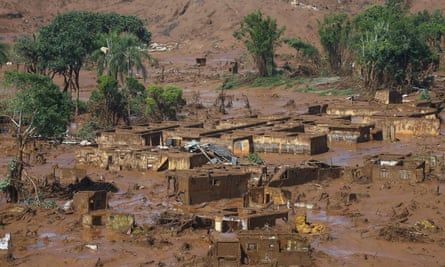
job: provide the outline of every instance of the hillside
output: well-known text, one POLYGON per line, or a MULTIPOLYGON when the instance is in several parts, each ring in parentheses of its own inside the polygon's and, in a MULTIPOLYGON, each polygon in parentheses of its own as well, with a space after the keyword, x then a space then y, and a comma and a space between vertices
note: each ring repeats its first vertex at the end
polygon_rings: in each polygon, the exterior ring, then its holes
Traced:
MULTIPOLYGON (((231 55, 238 49, 243 49, 242 45, 232 37, 233 31, 237 29, 239 23, 245 15, 259 9, 273 18, 277 19, 278 25, 286 27, 285 37, 300 37, 318 46, 317 19, 322 19, 325 14, 346 13, 352 16, 374 4, 381 4, 384 0, 335 0, 307 0, 303 1, 291 0, 230 0, 226 1, 210 0, 177 0, 173 1, 155 0, 103 0, 99 1, 85 0, 50 0, 40 1, 0 0, 0 36, 12 43, 15 37, 22 34, 29 34, 41 26, 49 23, 56 14, 72 10, 85 10, 97 12, 115 12, 128 15, 136 15, 145 21, 146 26, 153 35, 153 42, 160 43, 171 42, 177 44, 179 48, 176 52, 186 55, 213 54, 211 53, 231 55)), ((430 10, 445 9, 445 0, 415 0, 411 6, 412 13, 426 8, 430 10)))

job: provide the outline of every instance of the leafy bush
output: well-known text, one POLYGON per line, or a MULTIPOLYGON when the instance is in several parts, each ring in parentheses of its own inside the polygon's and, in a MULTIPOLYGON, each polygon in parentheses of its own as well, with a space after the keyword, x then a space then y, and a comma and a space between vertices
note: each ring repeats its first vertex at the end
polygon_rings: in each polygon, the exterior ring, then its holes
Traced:
POLYGON ((90 141, 94 141, 95 137, 94 132, 95 131, 101 128, 99 126, 96 121, 89 121, 89 122, 82 126, 78 133, 78 137, 82 139, 90 141))
POLYGON ((265 162, 263 160, 257 152, 255 152, 250 154, 246 156, 245 155, 245 159, 249 161, 250 162, 257 164, 261 164, 265 162))
POLYGON ((6 192, 6 190, 11 184, 11 180, 7 178, 3 178, 1 179, 0 180, 0 189, 2 192, 6 192))
POLYGON ((418 99, 421 100, 429 100, 431 99, 429 95, 428 90, 424 89, 423 88, 420 92, 418 99))
POLYGON ((316 90, 312 87, 307 85, 306 87, 302 88, 299 89, 300 92, 305 93, 312 92, 316 90))

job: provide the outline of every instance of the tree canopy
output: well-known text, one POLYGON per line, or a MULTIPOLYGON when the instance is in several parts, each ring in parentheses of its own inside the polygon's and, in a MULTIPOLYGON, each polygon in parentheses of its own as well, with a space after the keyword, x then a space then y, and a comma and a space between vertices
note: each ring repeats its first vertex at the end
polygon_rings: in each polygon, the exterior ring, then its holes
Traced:
POLYGON ((8 45, 4 43, 0 43, 0 65, 1 65, 5 64, 8 60, 9 56, 9 45, 8 45))
POLYGON ((17 53, 24 58, 26 62, 34 66, 28 70, 46 74, 52 77, 56 74, 62 75, 64 79, 63 91, 70 89, 77 92, 77 100, 79 95, 79 79, 80 71, 87 57, 101 46, 99 42, 101 34, 109 34, 113 32, 120 33, 132 33, 140 41, 144 43, 149 43, 151 39, 151 33, 146 30, 142 20, 134 16, 125 16, 113 13, 98 13, 82 11, 72 11, 55 16, 51 23, 43 27, 36 33, 34 38, 24 38, 20 40, 19 45, 16 49, 17 53))
POLYGON ((170 85, 165 87, 158 85, 151 85, 147 86, 146 90, 147 100, 146 98, 147 106, 147 113, 154 117, 155 119, 160 120, 177 120, 176 115, 182 108, 186 103, 182 96, 183 90, 179 87, 170 85))
POLYGON ((416 23, 417 19, 417 15, 408 15, 406 10, 403 10, 400 5, 392 5, 390 6, 375 6, 366 10, 354 18, 353 22, 355 30, 355 37, 351 46, 354 50, 357 56, 358 63, 362 66, 365 85, 373 89, 377 89, 383 86, 393 88, 411 86, 417 82, 423 80, 433 69, 437 56, 427 44, 425 35, 421 31, 420 23, 416 23))
POLYGON ((97 78, 98 89, 93 91, 88 101, 88 109, 92 114, 98 121, 100 126, 104 128, 116 126, 121 118, 125 118, 125 107, 126 105, 125 100, 122 94, 118 89, 118 81, 114 77, 108 76, 101 76, 97 78))
POLYGON ((347 68, 345 72, 345 64, 348 64, 348 49, 350 38, 351 31, 351 27, 349 19, 346 14, 335 14, 331 15, 325 16, 322 22, 318 21, 318 32, 320 37, 320 41, 323 47, 327 54, 328 61, 331 71, 338 73, 347 73, 347 68))
POLYGON ((409 2, 404 0, 387 0, 384 6, 375 5, 363 11, 351 20, 346 14, 338 14, 326 16, 319 26, 320 41, 326 51, 331 68, 334 72, 343 73, 354 65, 360 68, 365 86, 373 90, 385 87, 386 88, 399 89, 421 83, 437 67, 438 61, 437 52, 441 51, 440 43, 445 33, 445 19, 441 11, 436 11, 431 14, 427 11, 420 12, 416 15, 408 13, 409 2))
POLYGON ((240 30, 233 33, 233 36, 237 39, 242 41, 251 55, 252 55, 259 72, 259 76, 263 77, 272 75, 274 70, 274 55, 275 47, 281 43, 281 35, 285 32, 285 27, 278 28, 276 21, 272 19, 268 16, 264 19, 261 11, 257 11, 249 14, 244 17, 240 24, 240 30))
POLYGON ((17 91, 14 98, 9 100, 7 103, 5 112, 13 117, 20 113, 22 126, 27 127, 26 132, 33 136, 40 136, 45 138, 50 137, 59 137, 66 132, 73 106, 71 99, 65 94, 61 92, 58 86, 53 83, 51 79, 46 76, 16 71, 6 71, 4 77, 5 85, 15 87, 17 91))
POLYGON ((107 75, 112 76, 124 83, 126 77, 136 77, 135 72, 141 74, 145 81, 147 74, 147 70, 144 64, 144 60, 151 63, 151 58, 147 51, 147 46, 145 43, 138 39, 136 35, 128 33, 119 34, 115 32, 104 35, 100 41, 101 47, 92 53, 91 59, 97 62, 97 71, 100 76, 106 69, 107 75))

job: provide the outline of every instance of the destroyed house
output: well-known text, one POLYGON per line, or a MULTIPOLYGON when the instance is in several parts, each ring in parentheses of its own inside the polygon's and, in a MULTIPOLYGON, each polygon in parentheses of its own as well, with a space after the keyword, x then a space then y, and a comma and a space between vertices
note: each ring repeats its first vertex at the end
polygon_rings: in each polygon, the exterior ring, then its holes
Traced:
POLYGON ((270 187, 276 187, 291 186, 298 185, 314 181, 318 181, 330 178, 338 178, 342 175, 343 171, 343 167, 339 166, 331 165, 321 162, 315 161, 307 161, 300 165, 296 166, 281 166, 276 169, 275 173, 272 177, 267 185, 270 187))
POLYGON ((150 149, 146 149, 114 148, 110 148, 100 149, 96 147, 81 147, 76 150, 76 166, 80 167, 85 166, 91 166, 98 167, 113 171, 126 170, 141 170, 141 171, 149 169, 160 164, 162 155, 159 153, 150 149))
POLYGON ((75 211, 84 214, 95 211, 99 210, 103 210, 108 208, 108 204, 107 191, 102 190, 100 191, 80 191, 74 194, 73 201, 73 207, 75 211))
POLYGON ((289 209, 274 210, 254 208, 241 208, 238 207, 234 208, 226 208, 221 210, 201 213, 201 212, 195 215, 201 226, 213 227, 216 232, 231 232, 241 230, 248 230, 261 229, 265 227, 272 227, 276 225, 276 221, 279 220, 287 221, 289 209))
POLYGON ((246 191, 247 193, 248 184, 251 174, 240 167, 221 165, 216 166, 212 164, 212 168, 205 168, 197 170, 183 170, 169 171, 166 175, 168 179, 168 188, 173 190, 176 199, 184 204, 189 205, 218 200, 226 198, 234 198, 241 197, 246 191))
POLYGON ((83 178, 87 176, 87 173, 85 169, 69 168, 55 168, 54 171, 54 177, 58 178, 59 182, 60 183, 65 184, 69 184, 78 182, 83 178))
POLYGON ((415 158, 412 158, 410 154, 406 155, 384 154, 376 155, 368 157, 365 160, 363 174, 368 177, 375 181, 388 180, 399 180, 413 182, 421 182, 425 180, 426 174, 426 164, 424 160, 420 160, 415 158))
POLYGON ((309 242, 298 234, 277 232, 269 230, 257 230, 253 231, 242 231, 236 234, 216 233, 212 233, 210 239, 211 243, 209 253, 210 264, 213 266, 238 266, 242 265, 259 266, 313 266, 311 254, 311 248, 309 242))
POLYGON ((326 133, 329 143, 335 142, 350 143, 355 143, 366 142, 371 140, 371 131, 374 127, 374 125, 370 123, 363 123, 353 122, 350 115, 340 116, 324 116, 304 115, 298 117, 303 119, 303 123, 305 128, 305 132, 310 133, 326 133))
POLYGON ((327 144, 327 134, 292 133, 280 132, 269 132, 271 133, 254 134, 254 144, 256 152, 273 153, 301 154, 310 155, 325 153, 329 150, 327 144))
POLYGON ((327 109, 327 114, 341 116, 350 115, 353 121, 368 124, 374 124, 376 129, 381 129, 383 133, 383 140, 392 140, 402 135, 430 135, 434 136, 439 135, 440 121, 437 117, 438 109, 427 107, 412 106, 391 104, 387 105, 379 104, 371 104, 367 103, 355 103, 350 105, 338 104, 329 105, 327 109))
POLYGON ((263 186, 259 186, 261 187, 250 188, 247 201, 247 206, 252 207, 274 208, 275 209, 287 208, 292 198, 292 192, 283 187, 263 186))

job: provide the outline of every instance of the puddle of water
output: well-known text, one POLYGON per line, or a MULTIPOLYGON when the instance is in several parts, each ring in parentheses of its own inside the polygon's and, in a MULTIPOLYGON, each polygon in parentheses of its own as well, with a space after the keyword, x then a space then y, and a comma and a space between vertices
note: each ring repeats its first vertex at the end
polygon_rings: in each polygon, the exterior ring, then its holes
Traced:
POLYGON ((325 211, 318 211, 308 210, 307 214, 306 212, 307 220, 309 222, 320 222, 327 225, 328 226, 339 226, 339 225, 347 227, 350 225, 350 220, 347 218, 343 216, 335 215, 331 215, 329 214, 325 211))
POLYGON ((45 249, 50 247, 54 245, 54 241, 57 239, 63 239, 67 237, 67 235, 63 235, 59 236, 57 234, 53 233, 42 233, 39 235, 39 239, 33 244, 29 246, 28 246, 27 250, 31 251, 32 250, 36 250, 45 249))

